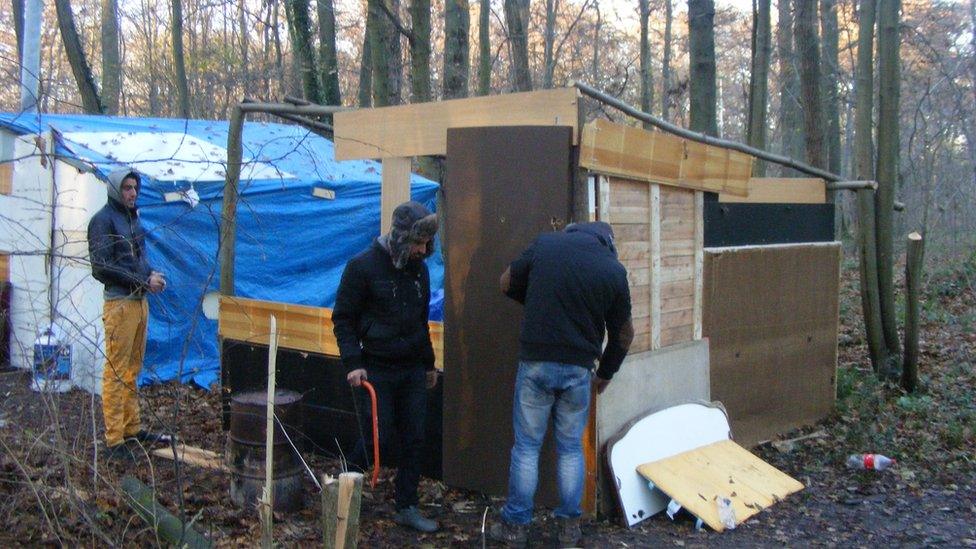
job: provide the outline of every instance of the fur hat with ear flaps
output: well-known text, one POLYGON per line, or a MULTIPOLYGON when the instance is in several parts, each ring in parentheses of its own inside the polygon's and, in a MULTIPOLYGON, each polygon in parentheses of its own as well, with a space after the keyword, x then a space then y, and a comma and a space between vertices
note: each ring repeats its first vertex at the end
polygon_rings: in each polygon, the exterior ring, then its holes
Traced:
POLYGON ((438 229, 438 222, 436 214, 432 214, 426 207, 416 201, 409 201, 399 205, 394 211, 391 229, 389 233, 380 237, 380 243, 390 254, 397 269, 402 269, 410 259, 410 245, 428 239, 424 256, 428 257, 433 253, 434 247, 433 238, 438 229))

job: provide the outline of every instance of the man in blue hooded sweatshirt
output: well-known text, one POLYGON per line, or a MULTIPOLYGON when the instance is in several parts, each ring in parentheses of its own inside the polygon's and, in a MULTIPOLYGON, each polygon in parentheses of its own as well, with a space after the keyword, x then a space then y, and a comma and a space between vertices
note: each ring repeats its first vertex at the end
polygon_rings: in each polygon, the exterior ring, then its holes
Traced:
POLYGON ((489 533, 494 540, 521 547, 527 543, 538 479, 538 458, 551 412, 554 416, 554 428, 558 457, 557 473, 560 504, 556 511, 559 546, 576 546, 582 537, 579 522, 584 484, 585 466, 581 438, 587 422, 592 386, 601 394, 619 368, 629 349, 634 333, 631 316, 631 304, 626 270, 617 259, 612 228, 606 222, 571 224, 563 232, 541 234, 502 275, 500 282, 503 294, 525 305, 520 340, 519 364, 514 395, 514 443, 511 453, 508 499, 501 511, 501 520, 492 524, 489 533), (606 348, 602 348, 605 332, 608 336, 606 348))
POLYGON ((116 169, 108 175, 108 203, 93 216, 88 225, 89 255, 94 278, 104 285, 104 302, 103 319, 105 331, 106 362, 103 373, 102 407, 105 424, 105 435, 109 459, 132 459, 124 443, 131 438, 145 443, 167 442, 168 436, 146 432, 141 425, 136 381, 142 366, 145 349, 148 314, 146 294, 162 292, 166 285, 164 275, 151 269, 147 261, 144 231, 139 221, 136 203, 140 190, 141 181, 138 173, 130 168, 116 169))

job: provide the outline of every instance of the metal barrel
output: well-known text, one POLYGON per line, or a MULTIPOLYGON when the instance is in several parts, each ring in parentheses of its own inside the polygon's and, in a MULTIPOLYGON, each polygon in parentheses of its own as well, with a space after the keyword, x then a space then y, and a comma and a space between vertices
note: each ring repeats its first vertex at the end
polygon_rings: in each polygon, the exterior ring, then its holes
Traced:
MULTIPOLYGON (((231 400, 230 430, 228 435, 226 457, 231 474, 230 492, 232 501, 246 509, 253 510, 262 493, 265 481, 266 445, 266 419, 267 393, 263 391, 235 394, 231 400)), ((299 403, 303 395, 293 391, 275 390, 274 409, 279 422, 275 422, 272 472, 274 481, 274 512, 292 512, 300 510, 304 507, 303 469, 299 458, 282 431, 282 424, 293 442, 298 442, 297 434, 301 432, 299 403)))

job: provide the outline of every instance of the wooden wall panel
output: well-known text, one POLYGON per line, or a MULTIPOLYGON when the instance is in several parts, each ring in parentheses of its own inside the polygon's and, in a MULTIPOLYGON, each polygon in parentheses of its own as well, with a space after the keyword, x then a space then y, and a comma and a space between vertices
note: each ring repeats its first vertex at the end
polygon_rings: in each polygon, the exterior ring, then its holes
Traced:
POLYGON ((635 338, 631 348, 632 354, 652 349, 651 292, 650 195, 650 185, 645 182, 609 177, 608 197, 609 222, 613 228, 620 261, 627 268, 631 294, 632 314, 635 326, 635 338))

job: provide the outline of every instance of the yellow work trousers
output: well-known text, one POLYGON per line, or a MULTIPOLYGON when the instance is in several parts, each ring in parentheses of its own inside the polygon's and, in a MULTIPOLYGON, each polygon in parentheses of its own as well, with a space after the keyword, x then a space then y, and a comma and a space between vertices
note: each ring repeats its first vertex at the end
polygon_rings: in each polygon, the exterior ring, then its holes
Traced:
POLYGON ((103 312, 106 347, 106 361, 103 373, 102 406, 105 425, 105 436, 107 445, 112 446, 122 443, 126 437, 134 436, 141 428, 136 380, 141 370, 144 356, 148 315, 147 300, 118 299, 105 302, 103 312))

